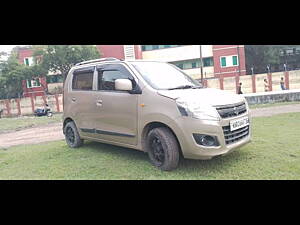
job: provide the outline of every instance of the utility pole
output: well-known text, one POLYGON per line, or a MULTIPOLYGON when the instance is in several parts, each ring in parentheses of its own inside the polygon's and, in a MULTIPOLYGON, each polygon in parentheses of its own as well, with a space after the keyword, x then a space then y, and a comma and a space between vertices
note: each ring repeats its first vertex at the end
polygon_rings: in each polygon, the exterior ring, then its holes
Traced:
POLYGON ((239 72, 239 76, 241 76, 241 72, 240 61, 240 56, 239 45, 237 46, 238 60, 238 64, 239 72))
POLYGON ((203 66, 202 51, 202 45, 200 45, 200 64, 201 78, 201 83, 203 86, 203 66))

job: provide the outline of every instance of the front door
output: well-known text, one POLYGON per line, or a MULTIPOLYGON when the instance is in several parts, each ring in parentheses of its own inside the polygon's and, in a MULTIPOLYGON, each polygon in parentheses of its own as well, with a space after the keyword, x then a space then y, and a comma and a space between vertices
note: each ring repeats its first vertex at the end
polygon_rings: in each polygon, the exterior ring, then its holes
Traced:
POLYGON ((129 79, 133 81, 133 87, 136 83, 133 77, 129 71, 124 65, 118 64, 106 64, 97 69, 98 73, 97 72, 98 81, 96 99, 97 112, 95 122, 96 135, 98 139, 127 144, 132 145, 137 145, 137 111, 138 95, 129 93, 128 91, 119 91, 115 90, 115 79, 129 79))

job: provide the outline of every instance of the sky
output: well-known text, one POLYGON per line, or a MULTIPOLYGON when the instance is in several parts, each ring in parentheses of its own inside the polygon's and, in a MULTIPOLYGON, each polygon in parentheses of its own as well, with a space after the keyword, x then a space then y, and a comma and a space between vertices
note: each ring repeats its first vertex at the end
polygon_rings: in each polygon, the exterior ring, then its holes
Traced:
MULTIPOLYGON (((10 53, 10 52, 14 47, 19 46, 27 46, 25 45, 0 45, 0 52, 5 52, 10 53)), ((1 59, 6 59, 6 57, 2 57, 2 58, 0 56, 0 60, 1 59)))

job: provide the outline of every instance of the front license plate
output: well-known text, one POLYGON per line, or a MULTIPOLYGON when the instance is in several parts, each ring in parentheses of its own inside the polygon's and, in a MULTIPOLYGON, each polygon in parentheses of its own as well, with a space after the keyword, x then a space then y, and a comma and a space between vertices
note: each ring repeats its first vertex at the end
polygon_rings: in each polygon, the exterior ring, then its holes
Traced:
POLYGON ((244 127, 248 125, 249 125, 249 119, 248 117, 244 117, 239 119, 231 121, 230 122, 230 131, 233 131, 244 127))

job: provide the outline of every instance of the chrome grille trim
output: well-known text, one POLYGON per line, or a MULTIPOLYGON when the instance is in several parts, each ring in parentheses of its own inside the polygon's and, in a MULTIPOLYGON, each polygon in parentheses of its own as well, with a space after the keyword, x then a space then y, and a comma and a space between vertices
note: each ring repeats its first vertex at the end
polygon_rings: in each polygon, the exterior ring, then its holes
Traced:
POLYGON ((238 129, 234 131, 230 131, 230 126, 224 126, 223 129, 224 136, 226 145, 234 143, 241 140, 249 135, 249 131, 250 127, 248 124, 248 126, 238 129))
POLYGON ((245 102, 241 103, 229 106, 217 106, 216 109, 221 117, 222 118, 230 118, 238 116, 243 114, 247 112, 246 104, 244 103, 245 102))

